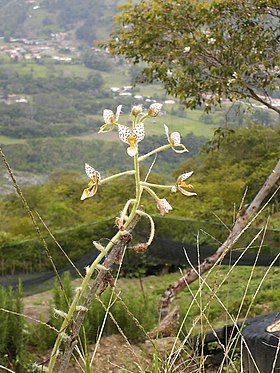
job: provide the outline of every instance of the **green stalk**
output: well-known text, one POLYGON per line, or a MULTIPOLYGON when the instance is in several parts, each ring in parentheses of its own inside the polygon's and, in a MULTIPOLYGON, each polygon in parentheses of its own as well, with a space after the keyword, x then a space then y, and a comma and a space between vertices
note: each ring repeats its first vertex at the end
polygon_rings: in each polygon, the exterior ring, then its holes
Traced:
POLYGON ((160 199, 154 191, 150 188, 146 186, 142 186, 142 188, 148 192, 156 201, 160 200, 160 199))
POLYGON ((146 187, 165 189, 170 189, 175 185, 170 185, 154 184, 146 182, 140 182, 140 185, 144 187, 144 188, 146 187))
POLYGON ((113 175, 103 179, 101 179, 101 184, 103 184, 111 181, 116 178, 127 175, 131 175, 135 174, 135 170, 130 170, 126 171, 116 174, 113 175))
POLYGON ((127 201, 122 211, 121 212, 120 218, 122 222, 123 221, 124 221, 129 207, 130 205, 131 204, 136 202, 136 200, 135 199, 131 199, 127 201))
POLYGON ((164 145, 155 149, 152 151, 138 158, 139 162, 143 161, 144 160, 150 156, 159 152, 163 151, 172 147, 172 145, 171 144, 168 144, 164 145))
POLYGON ((148 246, 151 245, 152 242, 154 237, 155 231, 155 225, 153 220, 151 216, 145 212, 140 210, 137 210, 137 214, 141 216, 143 216, 148 218, 150 222, 150 235, 148 240, 147 243, 148 246))

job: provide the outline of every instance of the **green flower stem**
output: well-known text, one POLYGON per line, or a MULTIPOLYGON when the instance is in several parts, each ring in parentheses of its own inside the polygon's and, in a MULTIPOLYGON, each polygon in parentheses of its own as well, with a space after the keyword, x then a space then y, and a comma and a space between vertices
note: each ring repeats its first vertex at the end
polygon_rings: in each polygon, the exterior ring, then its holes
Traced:
POLYGON ((146 182, 140 182, 140 185, 144 187, 158 188, 163 189, 170 189, 175 185, 168 185, 154 184, 146 182))
POLYGON ((139 164, 138 153, 136 153, 136 154, 134 157, 134 164, 136 173, 135 174, 136 195, 136 197, 134 205, 130 214, 124 225, 125 230, 126 229, 135 216, 136 212, 139 207, 142 193, 142 189, 140 185, 140 175, 139 164))
POLYGON ((163 151, 172 147, 172 145, 171 144, 168 144, 164 145, 155 149, 152 151, 138 158, 139 162, 143 161, 144 160, 150 156, 159 152, 163 151))
POLYGON ((155 231, 155 225, 153 220, 151 216, 143 211, 139 210, 137 210, 137 214, 141 216, 147 217, 150 221, 150 223, 151 227, 149 240, 147 242, 148 247, 152 242, 154 237, 155 231))
POLYGON ((127 175, 131 175, 135 174, 135 170, 129 170, 127 171, 126 171, 116 174, 113 175, 108 177, 101 180, 101 184, 103 184, 111 181, 115 179, 116 178, 127 175))
POLYGON ((157 195, 152 189, 147 186, 142 186, 142 188, 148 192, 156 201, 160 200, 160 199, 157 195))
POLYGON ((149 118, 149 115, 147 114, 145 114, 140 118, 139 123, 143 122, 148 116, 149 118))
POLYGON ((125 217, 127 214, 128 209, 130 205, 131 204, 136 202, 136 199, 131 199, 127 201, 121 213, 120 217, 121 221, 124 221, 125 219, 125 217))

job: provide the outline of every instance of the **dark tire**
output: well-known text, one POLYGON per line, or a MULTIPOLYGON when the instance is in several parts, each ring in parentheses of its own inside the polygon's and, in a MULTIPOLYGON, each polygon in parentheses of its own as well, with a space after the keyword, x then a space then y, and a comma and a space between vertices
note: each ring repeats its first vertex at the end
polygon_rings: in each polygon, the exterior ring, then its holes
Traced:
POLYGON ((243 367, 250 373, 260 372, 261 373, 275 373, 280 372, 280 331, 274 332, 269 332, 265 329, 278 320, 280 320, 280 312, 276 312, 267 315, 258 317, 247 321, 243 330, 242 331, 242 335, 246 341, 247 347, 243 341, 242 344, 243 367), (248 348, 252 356, 248 353, 248 348))

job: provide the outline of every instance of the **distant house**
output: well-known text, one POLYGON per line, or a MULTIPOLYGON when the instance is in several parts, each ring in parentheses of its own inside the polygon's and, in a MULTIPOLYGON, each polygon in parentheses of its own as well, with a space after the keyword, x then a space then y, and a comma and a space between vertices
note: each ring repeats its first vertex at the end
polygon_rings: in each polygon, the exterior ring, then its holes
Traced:
POLYGON ((9 94, 5 101, 5 102, 7 105, 18 104, 16 103, 21 103, 25 104, 29 102, 28 101, 25 97, 14 94, 9 94))
POLYGON ((133 87, 129 85, 130 86, 123 86, 123 90, 126 91, 130 91, 133 87))
POLYGON ((110 88, 113 93, 117 93, 121 91, 121 88, 117 87, 110 87, 110 88))

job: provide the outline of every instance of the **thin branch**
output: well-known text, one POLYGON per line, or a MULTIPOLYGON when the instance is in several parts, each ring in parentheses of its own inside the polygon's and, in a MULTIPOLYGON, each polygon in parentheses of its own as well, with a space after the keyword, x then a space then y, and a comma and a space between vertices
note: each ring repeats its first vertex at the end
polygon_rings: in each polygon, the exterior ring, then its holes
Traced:
MULTIPOLYGON (((251 223, 250 220, 257 212, 260 206, 276 184, 280 177, 280 159, 276 166, 243 215, 239 216, 234 225, 227 239, 217 250, 214 254, 208 257, 196 268, 192 268, 181 278, 166 289, 160 300, 159 309, 161 319, 167 316, 169 311, 170 305, 181 290, 198 279, 203 274, 213 267, 219 260, 225 256, 245 231, 251 223)), ((280 187, 279 186, 271 198, 278 192, 280 187)))
POLYGON ((280 109, 279 109, 275 106, 274 106, 268 102, 264 100, 258 95, 256 94, 254 90, 245 83, 245 85, 250 94, 253 99, 261 103, 270 109, 274 111, 279 114, 280 114, 280 109))

